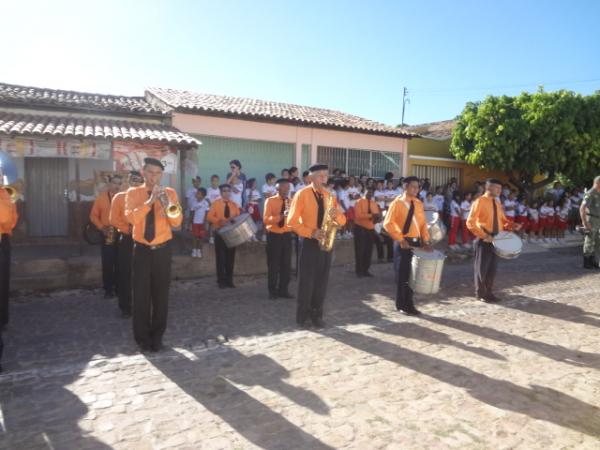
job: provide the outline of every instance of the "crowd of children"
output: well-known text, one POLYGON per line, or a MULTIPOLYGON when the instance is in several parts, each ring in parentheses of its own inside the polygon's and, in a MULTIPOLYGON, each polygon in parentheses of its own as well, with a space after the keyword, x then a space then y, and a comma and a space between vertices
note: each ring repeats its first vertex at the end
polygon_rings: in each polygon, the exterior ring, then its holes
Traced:
MULTIPOLYGON (((503 186, 501 200, 507 220, 523 224, 519 234, 527 242, 563 243, 566 231, 573 233, 579 222, 579 209, 585 189, 575 188, 569 192, 556 183, 540 197, 529 202, 523 193, 519 193, 507 184, 503 186)), ((473 191, 459 192, 457 179, 452 178, 446 185, 433 188, 427 178, 421 180, 420 198, 424 203, 425 211, 437 212, 448 228, 448 244, 450 249, 455 251, 471 248, 474 237, 465 224, 472 204, 484 191, 484 183, 476 182, 473 191)), ((343 170, 335 169, 328 184, 330 191, 336 195, 339 204, 346 213, 347 223, 338 233, 338 239, 353 239, 354 205, 368 188, 374 189, 373 197, 384 214, 393 200, 402 193, 402 178, 396 184, 391 173, 387 173, 383 179, 376 179, 365 176, 347 176, 343 170)), ((262 227, 262 209, 265 199, 277 193, 276 182, 279 177, 290 180, 290 197, 309 183, 308 172, 304 172, 300 179, 298 168, 281 169, 280 177, 268 172, 261 187, 255 178, 245 179, 245 175, 235 171, 227 176, 227 183, 231 185, 231 199, 245 212, 251 215, 259 230, 254 240, 265 239, 262 227)), ((202 188, 200 176, 192 179, 192 186, 186 194, 189 226, 194 238, 192 257, 202 258, 202 244, 208 236, 210 244, 214 242, 210 229, 205 224, 206 214, 212 203, 220 197, 220 177, 212 174, 209 188, 202 188)), ((378 258, 383 260, 383 248, 388 247, 387 258, 391 259, 392 242, 384 234, 376 236, 378 258)))

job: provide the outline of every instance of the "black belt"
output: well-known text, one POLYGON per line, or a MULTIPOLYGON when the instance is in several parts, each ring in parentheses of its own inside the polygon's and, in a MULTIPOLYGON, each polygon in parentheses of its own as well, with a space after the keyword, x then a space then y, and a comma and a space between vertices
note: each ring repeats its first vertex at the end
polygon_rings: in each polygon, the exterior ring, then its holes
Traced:
POLYGON ((138 247, 138 246, 141 247, 151 250, 156 250, 167 246, 169 242, 170 241, 167 241, 163 243, 155 245, 149 245, 145 244, 135 241, 135 246, 138 247))
POLYGON ((419 238, 414 238, 406 237, 405 240, 410 246, 415 247, 421 247, 421 239, 419 238))

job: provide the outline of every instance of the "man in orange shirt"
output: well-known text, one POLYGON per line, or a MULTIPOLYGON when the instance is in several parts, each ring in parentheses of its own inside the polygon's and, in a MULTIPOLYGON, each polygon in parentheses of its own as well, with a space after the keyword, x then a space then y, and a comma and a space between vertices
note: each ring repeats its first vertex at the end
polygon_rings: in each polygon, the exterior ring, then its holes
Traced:
POLYGON ((492 292, 493 285, 497 267, 497 256, 494 251, 493 239, 500 231, 513 229, 517 231, 521 228, 521 224, 509 222, 504 214, 502 206, 498 198, 502 191, 502 181, 495 179, 487 179, 485 187, 485 194, 477 199, 473 204, 466 222, 467 227, 476 237, 474 252, 474 272, 476 295, 477 299, 489 303, 500 301, 492 292))
POLYGON ((101 246, 102 273, 105 298, 113 298, 118 288, 118 277, 117 258, 116 254, 117 248, 117 232, 111 225, 109 219, 111 204, 114 197, 119 191, 122 183, 121 176, 115 175, 109 180, 108 190, 99 194, 96 198, 89 216, 90 220, 103 234, 105 239, 101 246))
POLYGON ((323 306, 326 294, 331 262, 331 252, 320 249, 319 240, 323 238, 325 234, 321 228, 326 214, 341 226, 345 225, 346 219, 344 212, 333 197, 333 207, 326 211, 326 206, 331 195, 327 187, 328 177, 328 166, 323 164, 316 164, 309 168, 311 181, 310 185, 300 190, 294 195, 290 208, 286 224, 300 237, 300 252, 298 266, 299 275, 298 280, 297 307, 296 322, 302 329, 307 327, 306 323, 309 317, 316 328, 322 328, 326 325, 323 320, 323 306))
POLYGON ((214 201, 207 214, 206 218, 210 223, 212 229, 217 231, 215 234, 215 256, 217 277, 217 281, 219 288, 234 288, 233 279, 233 275, 235 259, 235 248, 228 248, 219 233, 218 230, 228 223, 240 214, 240 210, 236 202, 231 199, 231 186, 223 183, 220 187, 221 198, 214 201))
MULTIPOLYGON (((133 249, 133 241, 131 235, 131 225, 125 216, 125 203, 126 191, 117 193, 113 198, 109 216, 109 222, 118 233, 117 244, 118 291, 118 303, 123 317, 127 318, 131 316, 131 261, 133 249)), ((128 179, 128 184, 130 188, 140 186, 144 181, 142 175, 137 171, 130 171, 128 179)))
POLYGON ((369 270, 371 264, 373 245, 376 238, 374 229, 374 225, 381 220, 380 210, 377 204, 373 199, 374 189, 368 188, 365 192, 363 197, 357 201, 354 207, 354 238, 355 260, 355 269, 357 277, 373 277, 369 270))
POLYGON ((268 271, 268 281, 269 299, 274 300, 279 297, 284 298, 293 298, 288 291, 288 285, 290 280, 292 243, 292 236, 291 229, 285 223, 289 209, 289 193, 290 185, 289 180, 282 178, 277 181, 276 186, 279 195, 269 197, 265 202, 263 220, 267 234, 266 248, 268 271))
POLYGON ((397 284, 396 309, 407 315, 419 315, 420 311, 414 306, 413 297, 413 292, 409 285, 409 281, 414 247, 423 247, 425 251, 432 251, 423 203, 417 198, 419 191, 419 179, 413 175, 404 179, 404 191, 402 195, 393 200, 386 215, 383 225, 386 230, 394 241, 394 266, 397 284))
POLYGON ((132 226, 132 237, 134 242, 132 264, 133 330, 135 340, 142 351, 159 351, 162 347, 162 338, 166 329, 168 309, 168 297, 171 278, 171 251, 172 227, 180 227, 183 219, 181 208, 174 217, 169 217, 166 212, 168 204, 180 205, 176 191, 168 187, 161 187, 160 183, 163 175, 164 167, 159 159, 145 158, 143 167, 144 185, 127 190, 125 201, 125 216, 132 226))
MULTIPOLYGON (((10 240, 13 230, 16 225, 18 218, 16 204, 12 202, 10 197, 6 190, 0 185, 0 332, 9 323, 9 288, 10 276, 11 254, 11 245, 10 240)), ((2 183, 2 177, 0 177, 0 184, 2 183)))

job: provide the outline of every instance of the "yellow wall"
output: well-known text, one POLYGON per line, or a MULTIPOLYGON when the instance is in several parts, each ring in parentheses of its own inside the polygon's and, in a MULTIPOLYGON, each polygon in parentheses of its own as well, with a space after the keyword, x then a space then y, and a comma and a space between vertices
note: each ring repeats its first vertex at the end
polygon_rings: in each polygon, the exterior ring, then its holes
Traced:
POLYGON ((461 190, 472 190, 476 181, 485 181, 485 179, 493 177, 508 182, 507 177, 504 172, 498 171, 490 171, 482 169, 477 166, 471 165, 463 162, 455 161, 420 159, 411 158, 411 155, 417 156, 454 159, 449 150, 450 140, 441 141, 423 138, 416 138, 410 140, 408 144, 408 167, 407 173, 412 176, 412 165, 418 165, 436 167, 442 167, 457 168, 461 169, 461 190))

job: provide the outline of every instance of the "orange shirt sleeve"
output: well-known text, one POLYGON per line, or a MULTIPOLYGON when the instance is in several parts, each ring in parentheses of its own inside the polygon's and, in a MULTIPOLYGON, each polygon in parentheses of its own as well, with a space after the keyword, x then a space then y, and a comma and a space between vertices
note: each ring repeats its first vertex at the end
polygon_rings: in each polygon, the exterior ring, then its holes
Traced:
POLYGON ((109 217, 110 225, 118 229, 121 233, 128 234, 130 233, 130 225, 126 218, 124 214, 125 210, 125 192, 121 192, 116 195, 113 199, 111 206, 109 217))
POLYGON ((311 189, 307 189, 301 191, 293 197, 287 219, 287 225, 298 235, 305 238, 311 238, 316 230, 317 229, 306 225, 303 219, 303 214, 311 214, 307 209, 307 195, 311 195, 311 189))
POLYGON ((219 222, 226 220, 229 220, 236 217, 240 215, 241 211, 235 202, 230 200, 228 203, 229 205, 230 217, 226 219, 224 215, 225 207, 225 201, 222 199, 217 199, 211 206, 207 214, 206 219, 210 222, 213 227, 217 229, 222 226, 219 222))
POLYGON ((355 205, 355 216, 357 220, 362 221, 368 220, 372 218, 373 210, 373 208, 371 208, 372 212, 370 215, 368 212, 368 200, 364 199, 359 199, 355 205))
POLYGON ((16 204, 12 203, 9 196, 4 189, 0 189, 0 232, 2 233, 11 234, 18 220, 18 214, 16 204))
MULTIPOLYGON (((340 212, 338 209, 338 212, 336 216, 336 221, 340 226, 344 226, 346 223, 346 216, 344 212, 340 212)), ((336 198, 334 198, 334 206, 339 209, 339 204, 336 198)), ((333 194, 328 194, 331 195, 333 194)))
POLYGON ((206 219, 214 228, 219 227, 219 216, 217 212, 217 208, 219 207, 222 202, 221 199, 218 199, 214 202, 213 202, 209 209, 207 213, 206 219))
POLYGON ((399 201, 393 201, 390 206, 388 210, 383 223, 383 227, 387 232, 394 240, 399 241, 404 238, 401 225, 403 226, 405 218, 404 210, 399 201))
POLYGON ((483 239, 487 236, 486 232, 480 227, 479 222, 479 218, 482 212, 482 202, 480 197, 472 205, 471 210, 467 219, 466 224, 469 231, 479 238, 483 239))
POLYGON ((151 209, 151 207, 145 203, 148 199, 148 195, 145 187, 141 187, 128 190, 125 199, 125 216, 130 223, 134 226, 144 222, 146 216, 151 209))
POLYGON ((263 223, 266 225, 274 225, 278 223, 281 219, 281 204, 277 200, 279 196, 273 196, 266 199, 264 207, 263 216, 263 223))
POLYGON ((101 193, 95 200, 92 207, 89 218, 92 223, 99 229, 103 229, 102 216, 102 199, 103 193, 101 193))

